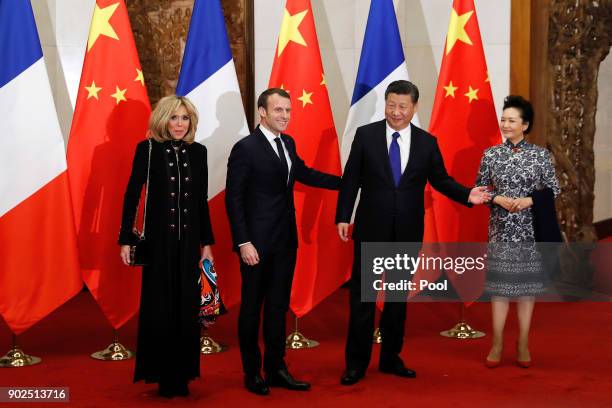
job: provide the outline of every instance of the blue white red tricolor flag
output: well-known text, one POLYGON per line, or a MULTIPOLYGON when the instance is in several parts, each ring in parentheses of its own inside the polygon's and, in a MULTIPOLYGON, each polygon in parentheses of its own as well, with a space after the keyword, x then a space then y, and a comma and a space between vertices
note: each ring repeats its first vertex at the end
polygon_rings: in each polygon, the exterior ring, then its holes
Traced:
POLYGON ((210 212, 214 230, 216 243, 214 249, 216 269, 220 271, 219 284, 224 295, 224 302, 229 306, 239 301, 240 281, 238 259, 232 252, 232 239, 224 203, 227 162, 232 146, 249 132, 227 33, 220 0, 196 0, 194 6, 185 50, 176 91, 177 94, 186 96, 197 106, 199 118, 196 141, 203 143, 208 149, 208 158, 209 184, 208 193, 210 212), (230 275, 235 272, 235 276, 230 275))
POLYGON ((65 146, 55 108, 37 29, 30 2, 25 0, 20 1, 0 0, 0 111, 2 115, 0 122, 0 232, 0 313, 12 331, 17 334, 23 332, 73 296, 82 288, 77 251, 75 226, 68 186, 65 146))
MULTIPOLYGON (((392 0, 371 0, 369 14, 363 42, 359 66, 346 125, 342 140, 341 153, 343 168, 348 157, 353 139, 357 128, 361 126, 384 118, 384 94, 389 83, 398 80, 409 80, 405 59, 395 12, 392 0)), ((419 126, 416 114, 411 122, 419 126)))

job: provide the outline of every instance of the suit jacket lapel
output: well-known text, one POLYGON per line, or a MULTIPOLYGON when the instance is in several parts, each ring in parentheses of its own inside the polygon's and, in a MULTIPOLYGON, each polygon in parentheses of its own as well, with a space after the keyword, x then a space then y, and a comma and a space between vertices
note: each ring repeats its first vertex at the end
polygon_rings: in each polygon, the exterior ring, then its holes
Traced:
POLYGON ((410 125, 410 147, 407 165, 400 179, 400 186, 404 180, 408 178, 407 174, 414 168, 417 157, 415 152, 418 148, 418 138, 416 135, 419 129, 415 127, 411 122, 410 125))
POLYGON ((291 182, 294 176, 294 173, 296 160, 294 152, 290 147, 292 145, 288 142, 288 138, 286 134, 281 134, 281 138, 287 150, 289 157, 291 161, 291 166, 289 171, 288 184, 291 184, 291 182))
POLYGON ((268 140, 258 126, 256 129, 256 137, 261 147, 265 152, 267 159, 273 162, 279 173, 283 173, 283 167, 279 157, 272 147, 268 140))
POLYGON ((380 123, 377 132, 375 139, 376 146, 375 147, 378 152, 380 158, 380 162, 383 166, 383 170, 389 183, 394 187, 395 184, 390 163, 386 137, 386 120, 383 119, 380 123))

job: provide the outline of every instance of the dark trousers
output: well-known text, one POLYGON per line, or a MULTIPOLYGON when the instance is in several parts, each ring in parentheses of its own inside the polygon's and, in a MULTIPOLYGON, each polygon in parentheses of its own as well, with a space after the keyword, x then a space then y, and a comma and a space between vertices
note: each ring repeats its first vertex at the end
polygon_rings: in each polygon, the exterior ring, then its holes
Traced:
POLYGON ((260 261, 257 265, 249 266, 241 262, 242 287, 241 288, 242 300, 238 322, 238 329, 240 349, 244 373, 248 375, 254 375, 260 373, 262 362, 261 352, 258 345, 258 337, 262 306, 263 306, 263 336, 265 348, 263 365, 266 372, 272 372, 281 368, 285 368, 286 313, 288 309, 297 251, 296 247, 279 248, 274 252, 260 256, 260 261))
MULTIPOLYGON (((349 325, 345 353, 346 369, 365 372, 371 360, 376 302, 361 302, 361 246, 360 242, 355 242, 354 259, 350 288, 350 310, 349 325)), ((405 329, 406 309, 406 302, 385 302, 380 321, 380 327, 382 342, 379 364, 387 367, 396 364, 399 360, 399 355, 402 349, 405 329)))

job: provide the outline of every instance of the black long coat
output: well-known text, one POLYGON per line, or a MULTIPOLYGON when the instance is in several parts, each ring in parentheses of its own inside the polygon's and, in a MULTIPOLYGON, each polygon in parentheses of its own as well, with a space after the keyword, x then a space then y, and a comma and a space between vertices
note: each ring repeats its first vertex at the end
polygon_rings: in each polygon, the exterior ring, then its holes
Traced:
MULTIPOLYGON (((158 382, 162 378, 168 378, 189 380, 199 376, 199 325, 197 319, 199 308, 198 266, 200 246, 214 243, 207 200, 208 177, 206 148, 198 143, 181 143, 179 148, 175 150, 169 141, 161 143, 151 140, 152 144, 149 187, 146 211, 146 238, 149 244, 150 262, 143 269, 135 374, 134 381, 158 382)), ((131 244, 134 239, 132 228, 140 195, 146 181, 149 141, 143 141, 137 145, 130 178, 126 189, 119 241, 121 245, 131 244)))

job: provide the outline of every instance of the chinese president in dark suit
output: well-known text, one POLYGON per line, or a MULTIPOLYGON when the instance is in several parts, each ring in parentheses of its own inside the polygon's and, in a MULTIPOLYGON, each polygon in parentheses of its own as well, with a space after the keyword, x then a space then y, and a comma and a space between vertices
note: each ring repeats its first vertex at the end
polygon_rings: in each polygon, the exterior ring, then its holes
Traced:
POLYGON ((269 386, 278 386, 293 390, 308 390, 311 386, 306 382, 295 380, 287 370, 284 359, 285 353, 285 321, 288 308, 298 245, 293 189, 296 181, 310 186, 338 190, 340 183, 340 177, 319 172, 306 166, 297 153, 294 140, 283 132, 287 127, 290 119, 291 103, 289 94, 282 89, 272 88, 263 92, 258 99, 258 111, 260 115, 260 124, 253 133, 235 144, 229 157, 226 190, 226 206, 231 228, 235 250, 239 252, 242 281, 241 292, 242 300, 239 316, 239 342, 244 374, 245 387, 251 392, 261 395, 269 394, 269 386), (263 309, 263 335, 265 347, 263 366, 266 376, 265 382, 260 373, 262 360, 258 344, 258 335, 262 305, 263 309))
MULTIPOLYGON (((375 302, 362 302, 360 267, 361 255, 361 242, 422 242, 424 230, 424 191, 427 181, 435 189, 451 199, 466 206, 484 203, 490 198, 484 187, 470 189, 461 185, 448 175, 435 137, 410 123, 416 111, 419 94, 417 87, 409 81, 400 80, 390 83, 385 93, 385 119, 361 127, 357 129, 343 176, 337 207, 336 220, 339 236, 344 241, 348 241, 349 224, 358 192, 361 188, 360 200, 356 213, 352 237, 354 241, 354 260, 350 288, 350 313, 348 334, 345 353, 346 368, 341 378, 341 385, 353 385, 364 376, 371 357, 374 325, 375 302)), ((409 378, 415 377, 416 373, 405 366, 399 355, 402 348, 406 314, 406 302, 386 302, 381 316, 380 327, 382 342, 379 364, 379 371, 409 378)))

